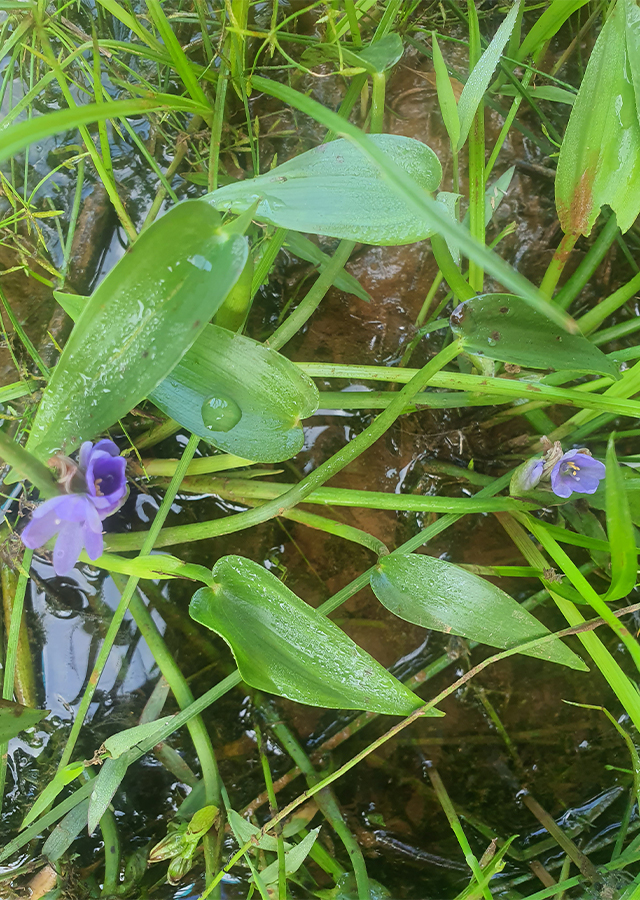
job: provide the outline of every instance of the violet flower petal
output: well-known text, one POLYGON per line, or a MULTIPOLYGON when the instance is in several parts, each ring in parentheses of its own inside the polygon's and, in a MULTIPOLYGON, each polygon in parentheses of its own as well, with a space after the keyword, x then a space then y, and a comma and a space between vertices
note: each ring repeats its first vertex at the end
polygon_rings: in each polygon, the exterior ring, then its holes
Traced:
POLYGON ((53 564, 56 575, 61 576, 69 574, 73 569, 79 557, 83 547, 83 526, 77 522, 64 522, 61 527, 54 549, 53 558, 53 564))
POLYGON ((83 529, 83 541, 87 554, 91 560, 94 560, 103 554, 103 537, 101 528, 97 533, 89 527, 86 524, 83 529))
POLYGON ((554 467, 551 473, 551 484, 553 492, 558 496, 566 499, 573 493, 593 494, 597 489, 601 480, 605 477, 606 471, 604 464, 588 455, 577 450, 571 450, 564 454, 554 467))

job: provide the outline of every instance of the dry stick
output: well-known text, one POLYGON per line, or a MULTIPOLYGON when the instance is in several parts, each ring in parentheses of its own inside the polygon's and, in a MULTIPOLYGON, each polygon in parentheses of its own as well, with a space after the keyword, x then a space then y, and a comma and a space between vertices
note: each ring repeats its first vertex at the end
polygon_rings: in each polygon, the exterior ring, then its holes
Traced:
MULTIPOLYGON (((237 851, 197 900, 204 900, 251 846, 253 841, 258 841, 294 812, 300 806, 321 790, 339 779, 373 752, 455 692, 491 665, 508 657, 561 638, 593 631, 605 623, 604 619, 598 618, 525 643, 501 652, 483 661, 474 667, 409 716, 390 729, 342 766, 317 784, 303 792, 262 827, 259 834, 237 851)), ((640 610, 640 604, 635 604, 613 613, 618 617, 640 610)))

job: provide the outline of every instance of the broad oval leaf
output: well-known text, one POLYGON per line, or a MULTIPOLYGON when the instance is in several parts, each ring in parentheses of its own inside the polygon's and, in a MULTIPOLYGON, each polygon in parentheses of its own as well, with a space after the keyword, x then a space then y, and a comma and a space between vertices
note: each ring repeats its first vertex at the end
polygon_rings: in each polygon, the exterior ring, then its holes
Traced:
POLYGON ((333 623, 308 605, 284 585, 271 573, 250 559, 229 555, 218 561, 213 569, 214 586, 197 590, 191 601, 189 611, 193 619, 221 636, 231 648, 243 680, 252 687, 302 703, 326 708, 355 709, 395 715, 408 715, 421 705, 421 701, 333 623))
POLYGON ((194 433, 219 448, 249 460, 261 462, 278 462, 292 457, 302 448, 304 437, 300 420, 313 414, 318 407, 319 395, 314 383, 283 355, 249 338, 210 324, 170 374, 150 395, 150 399, 164 412, 194 433))
POLYGON ((451 315, 451 328, 460 339, 465 352, 532 368, 569 369, 580 372, 589 372, 619 378, 618 367, 600 350, 581 334, 571 334, 534 309, 521 298, 507 294, 484 294, 461 303, 451 315))
MULTIPOLYGON (((388 184, 377 167, 361 153, 359 149, 345 139, 339 139, 319 146, 288 161, 262 176, 220 188, 204 197, 219 210, 244 211, 259 200, 255 219, 292 230, 319 234, 376 245, 397 245, 415 242, 428 237, 433 231, 388 184)), ((368 140, 385 152, 424 189, 431 192, 436 191, 442 176, 441 164, 435 154, 428 146, 417 140, 397 135, 368 135, 368 140)))
POLYGON ((635 0, 619 0, 606 21, 592 51, 569 121, 560 151, 555 186, 556 205, 561 226, 566 233, 589 235, 604 203, 615 212, 619 227, 623 233, 629 229, 640 212, 640 130, 634 85, 640 64, 638 60, 637 31, 640 27, 640 11, 635 0))
POLYGON ((247 258, 247 239, 221 228, 219 217, 209 204, 197 200, 180 203, 147 229, 107 276, 84 307, 46 389, 26 447, 43 460, 62 448, 67 453, 112 425, 152 391, 192 345, 238 279, 247 258))
MULTIPOLYGON (((395 553, 382 558, 371 577, 371 585, 376 596, 387 609, 405 621, 448 634, 452 634, 495 647, 506 649, 551 634, 540 622, 512 598, 497 587, 484 579, 443 560, 425 555, 395 553)), ((581 670, 587 669, 583 661, 558 639, 521 652, 527 655, 581 670)))

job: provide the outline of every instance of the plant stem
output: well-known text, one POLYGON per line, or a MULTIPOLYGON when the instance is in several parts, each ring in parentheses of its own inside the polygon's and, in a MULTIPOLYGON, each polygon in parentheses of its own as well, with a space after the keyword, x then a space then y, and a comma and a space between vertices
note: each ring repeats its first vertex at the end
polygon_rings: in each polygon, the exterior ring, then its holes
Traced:
POLYGON ((636 274, 629 282, 601 301, 577 321, 584 335, 589 335, 598 328, 606 318, 635 296, 640 289, 640 274, 636 274))
POLYGON ((553 293, 570 255, 580 234, 576 233, 570 232, 564 235, 555 251, 552 259, 548 267, 540 287, 540 292, 551 300, 553 293))
POLYGON ((338 275, 348 260, 355 246, 353 241, 342 240, 331 260, 320 273, 315 282, 302 301, 288 318, 282 323, 265 343, 269 347, 278 350, 291 339, 308 320, 315 311, 338 275))
MULTIPOLYGON (((430 239, 434 257, 444 278, 447 282, 452 292, 462 301, 470 299, 476 295, 476 292, 463 277, 458 267, 454 261, 448 246, 446 242, 442 236, 438 234, 433 234, 430 239)), ((468 272, 471 274, 471 267, 468 272)))
POLYGON ((0 459, 15 469, 20 477, 30 481, 38 490, 43 497, 48 498, 58 496, 60 492, 53 480, 51 470, 17 442, 10 439, 0 428, 0 459))
MULTIPOLYGON (((600 232, 576 270, 558 292, 553 302, 563 309, 567 309, 580 293, 597 269, 610 247, 619 235, 619 231, 615 214, 611 213, 600 232)), ((600 303, 595 309, 600 309, 600 303)))

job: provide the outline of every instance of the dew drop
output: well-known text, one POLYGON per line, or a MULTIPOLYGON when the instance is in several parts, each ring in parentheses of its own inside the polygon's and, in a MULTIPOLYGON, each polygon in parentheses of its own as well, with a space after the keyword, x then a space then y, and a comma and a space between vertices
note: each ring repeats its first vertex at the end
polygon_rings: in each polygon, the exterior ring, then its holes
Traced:
POLYGON ((201 413, 204 425, 212 431, 227 432, 231 430, 240 420, 242 416, 242 411, 237 403, 232 399, 220 394, 212 396, 205 400, 201 408, 201 413))

